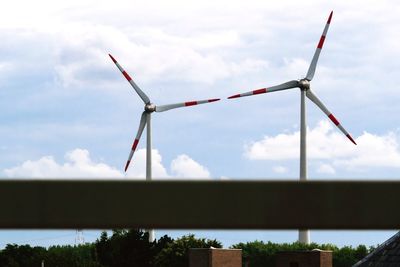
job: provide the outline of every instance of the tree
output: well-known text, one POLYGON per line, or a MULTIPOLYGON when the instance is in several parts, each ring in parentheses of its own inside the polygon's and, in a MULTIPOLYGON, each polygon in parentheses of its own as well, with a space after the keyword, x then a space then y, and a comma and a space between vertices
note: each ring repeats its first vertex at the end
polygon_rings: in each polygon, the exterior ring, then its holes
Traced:
POLYGON ((131 230, 113 230, 113 235, 109 238, 106 232, 102 233, 100 238, 95 244, 97 257, 100 264, 109 267, 119 267, 136 266, 151 267, 155 255, 153 248, 155 242, 148 242, 148 234, 138 229, 133 229, 131 230))
POLYGON ((345 246, 341 248, 334 251, 333 258, 333 266, 336 267, 344 267, 351 266, 357 262, 365 257, 370 251, 369 252, 365 245, 360 245, 355 249, 350 246, 345 246))
POLYGON ((187 267, 189 263, 188 254, 189 248, 211 248, 209 247, 221 248, 222 246, 220 242, 216 240, 211 240, 203 238, 198 239, 192 234, 181 237, 173 242, 167 243, 166 247, 161 250, 156 256, 155 261, 155 266, 160 267, 172 267, 170 266, 179 267, 187 267))
POLYGON ((5 249, 1 251, 0 256, 0 266, 5 267, 13 267, 36 266, 40 266, 41 261, 45 258, 46 249, 41 247, 35 247, 33 248, 28 245, 23 245, 19 246, 15 244, 8 244, 5 249))
POLYGON ((111 266, 111 265, 113 261, 111 245, 111 241, 109 240, 108 235, 106 231, 102 231, 100 238, 96 240, 95 245, 95 250, 96 260, 101 264, 105 266, 111 266))
MULTIPOLYGON (((25 245, 8 244, 0 253, 0 267, 20 267, 41 266, 41 261, 45 260, 46 266, 57 267, 125 267, 131 266, 152 267, 188 267, 188 248, 198 248, 221 247, 220 241, 201 238, 197 238, 193 235, 187 235, 175 240, 166 235, 153 242, 148 242, 148 234, 139 229, 121 230, 116 229, 110 238, 106 232, 102 232, 97 242, 76 246, 52 246, 47 249, 42 247, 32 247, 25 245)), ((355 248, 348 246, 340 248, 330 244, 320 245, 313 243, 309 245, 298 243, 290 243, 278 244, 270 242, 256 241, 245 243, 238 243, 231 248, 242 249, 243 257, 243 263, 250 267, 275 267, 275 254, 280 251, 301 251, 314 249, 329 250, 333 251, 333 267, 347 267, 352 265, 363 258, 376 248, 360 245, 355 248)))
POLYGON ((275 267, 275 256, 277 252, 284 251, 308 251, 314 249, 329 250, 333 252, 333 267, 347 267, 351 266, 364 257, 372 250, 368 250, 364 245, 360 245, 356 248, 352 248, 351 246, 346 246, 340 249, 334 245, 330 244, 325 244, 319 245, 315 243, 312 243, 308 245, 296 242, 290 244, 288 243, 278 244, 270 242, 266 243, 259 241, 253 241, 255 242, 241 243, 232 246, 231 248, 242 249, 243 260, 243 264, 248 264, 249 267, 275 267))
POLYGON ((48 248, 47 253, 45 260, 46 266, 57 267, 97 267, 101 265, 97 263, 97 261, 94 257, 94 249, 95 249, 93 244, 83 244, 85 245, 73 246, 68 245, 66 246, 52 246, 48 248))

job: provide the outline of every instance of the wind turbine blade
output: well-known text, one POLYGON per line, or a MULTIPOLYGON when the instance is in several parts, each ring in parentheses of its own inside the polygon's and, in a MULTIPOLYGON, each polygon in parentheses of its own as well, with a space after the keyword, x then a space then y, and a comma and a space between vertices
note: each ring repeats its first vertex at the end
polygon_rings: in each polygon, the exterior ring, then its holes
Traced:
POLYGON ((298 87, 298 82, 297 80, 294 80, 278 85, 267 88, 263 88, 247 92, 230 96, 228 99, 237 98, 241 97, 254 95, 266 93, 283 90, 289 89, 293 88, 298 87))
POLYGON ((121 66, 110 53, 109 55, 110 57, 115 64, 124 76, 128 81, 145 104, 149 104, 150 102, 150 100, 148 96, 140 89, 129 75, 121 66))
POLYGON ((329 118, 350 140, 350 141, 356 145, 357 145, 353 138, 351 136, 343 127, 339 122, 334 116, 325 106, 320 100, 311 90, 307 90, 306 92, 306 96, 320 108, 329 118))
POLYGON ((333 11, 331 11, 331 12, 328 19, 324 29, 322 35, 320 39, 313 57, 306 76, 306 79, 310 81, 312 80, 316 69, 316 67, 319 57, 321 51, 327 34, 329 28, 333 13, 333 11))
POLYGON ((128 168, 134 153, 136 149, 143 131, 146 124, 146 119, 147 113, 145 112, 143 112, 141 116, 139 127, 137 134, 132 146, 131 151, 128 158, 127 163, 126 161, 125 172, 126 172, 128 168))
POLYGON ((210 99, 206 100, 194 101, 178 103, 174 104, 170 104, 166 105, 156 106, 156 112, 163 112, 168 110, 177 108, 190 106, 202 104, 209 103, 221 100, 219 99, 210 99))

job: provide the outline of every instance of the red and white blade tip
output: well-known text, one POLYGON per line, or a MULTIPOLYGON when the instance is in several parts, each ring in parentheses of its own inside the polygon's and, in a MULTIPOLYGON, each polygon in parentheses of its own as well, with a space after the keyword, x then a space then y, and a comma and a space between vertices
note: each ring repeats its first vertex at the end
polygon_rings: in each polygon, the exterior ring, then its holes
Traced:
POLYGON ((329 114, 331 115, 328 115, 328 117, 334 124, 340 128, 349 140, 356 145, 357 145, 353 138, 343 129, 339 122, 333 114, 329 114))
POLYGON ((233 95, 229 97, 227 98, 229 99, 238 98, 244 96, 248 96, 253 95, 262 94, 267 92, 267 88, 260 88, 262 89, 253 90, 253 91, 242 94, 239 94, 233 95))
POLYGON ((127 170, 129 165, 134 152, 135 152, 136 149, 139 142, 139 139, 135 139, 132 146, 131 151, 131 153, 125 167, 125 173, 127 170))
POLYGON ((357 144, 350 135, 350 134, 345 135, 350 139, 350 141, 356 145, 357 145, 357 144))
POLYGON ((200 101, 189 101, 184 103, 185 106, 191 106, 205 103, 209 102, 207 103, 218 101, 221 99, 208 99, 210 100, 200 101))
POLYGON ((130 162, 130 160, 129 160, 126 162, 125 171, 126 172, 129 166, 130 162))
POLYGON ((109 55, 110 57, 114 63, 118 63, 117 62, 114 57, 110 54, 109 55))
POLYGON ((331 11, 331 12, 328 19, 327 24, 330 24, 333 14, 333 11, 331 11))
POLYGON ((234 95, 230 96, 229 95, 228 99, 238 98, 242 95, 239 94, 234 95))

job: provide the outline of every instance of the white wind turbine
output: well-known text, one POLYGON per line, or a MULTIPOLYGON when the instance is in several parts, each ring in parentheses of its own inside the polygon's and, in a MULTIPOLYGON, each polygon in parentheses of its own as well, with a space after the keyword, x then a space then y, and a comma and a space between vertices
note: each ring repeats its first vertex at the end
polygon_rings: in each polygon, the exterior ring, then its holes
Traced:
MULTIPOLYGON (((146 180, 151 180, 152 176, 151 145, 152 147, 151 138, 151 114, 154 112, 163 112, 172 109, 214 102, 221 99, 211 99, 205 100, 184 102, 180 103, 157 106, 151 102, 149 98, 137 85, 125 70, 121 66, 110 53, 109 55, 110 57, 115 64, 145 104, 143 113, 142 113, 141 117, 138 131, 134 141, 127 161, 125 167, 125 172, 126 172, 130 164, 132 158, 136 149, 143 131, 147 124, 147 129, 146 162, 146 180)), ((149 241, 151 242, 155 240, 154 230, 148 230, 149 234, 149 241)))
MULTIPOLYGON (((301 113, 300 136, 300 180, 307 180, 306 144, 306 119, 305 115, 306 111, 305 101, 305 97, 307 97, 322 110, 337 127, 356 145, 356 143, 348 132, 343 128, 339 122, 314 93, 310 90, 310 82, 313 78, 320 53, 322 49, 331 20, 332 19, 333 11, 330 14, 318 44, 305 78, 298 80, 294 80, 278 85, 266 88, 259 89, 240 94, 235 95, 228 97, 229 99, 260 94, 283 90, 294 88, 300 88, 301 96, 301 113)), ((310 241, 309 230, 299 230, 299 242, 308 244, 310 241)))

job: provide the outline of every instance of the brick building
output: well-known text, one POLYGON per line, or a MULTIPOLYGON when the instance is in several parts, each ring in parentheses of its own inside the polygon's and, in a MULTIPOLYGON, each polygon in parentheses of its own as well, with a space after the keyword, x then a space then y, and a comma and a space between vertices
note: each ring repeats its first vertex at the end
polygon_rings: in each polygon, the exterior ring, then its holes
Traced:
POLYGON ((324 251, 317 249, 310 251, 305 251, 283 252, 278 252, 276 255, 276 267, 332 267, 332 251, 324 251))
POLYGON ((190 248, 189 251, 189 267, 242 267, 242 249, 231 249, 209 248, 190 248))

